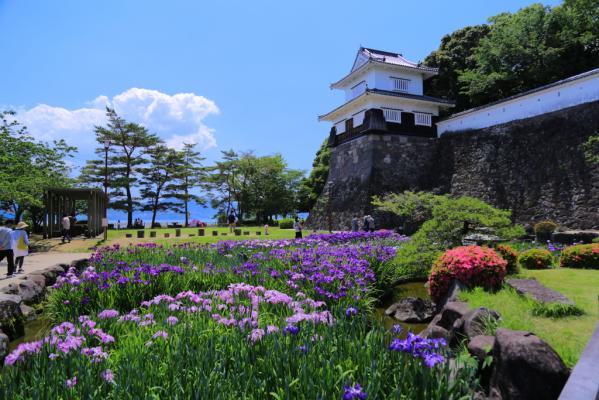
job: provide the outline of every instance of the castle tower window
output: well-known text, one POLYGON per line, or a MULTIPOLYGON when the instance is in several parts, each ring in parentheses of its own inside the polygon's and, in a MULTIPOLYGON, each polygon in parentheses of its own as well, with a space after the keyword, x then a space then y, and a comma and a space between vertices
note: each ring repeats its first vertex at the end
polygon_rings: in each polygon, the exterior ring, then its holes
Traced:
POLYGON ((391 79, 393 83, 393 90, 403 92, 407 92, 409 91, 410 81, 411 80, 407 79, 391 77, 391 79))
POLYGON ((401 110, 397 109, 393 109, 383 108, 383 110, 384 116, 386 121, 390 122, 401 123, 401 110))
POLYGON ((415 119, 415 125, 424 126, 432 126, 432 114, 416 112, 414 113, 415 119))
POLYGON ((335 124, 336 131, 338 135, 339 134, 345 132, 345 120, 342 120, 338 122, 335 124))

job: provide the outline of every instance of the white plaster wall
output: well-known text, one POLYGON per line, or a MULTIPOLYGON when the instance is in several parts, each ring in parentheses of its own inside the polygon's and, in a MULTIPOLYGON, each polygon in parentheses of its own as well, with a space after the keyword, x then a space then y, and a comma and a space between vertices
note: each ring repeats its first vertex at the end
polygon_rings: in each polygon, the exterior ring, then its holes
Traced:
POLYGON ((348 101, 357 96, 352 93, 352 87, 363 81, 366 82, 368 89, 394 90, 393 83, 391 77, 401 78, 410 80, 409 89, 408 93, 418 95, 423 95, 423 76, 419 73, 413 73, 401 71, 393 71, 380 67, 370 68, 366 73, 361 73, 353 79, 347 86, 345 90, 345 101, 348 101))
POLYGON ((554 111, 584 103, 599 100, 599 69, 597 73, 533 93, 462 115, 442 121, 437 123, 439 136, 447 132, 457 131, 469 129, 479 129, 512 121, 526 118, 554 111))

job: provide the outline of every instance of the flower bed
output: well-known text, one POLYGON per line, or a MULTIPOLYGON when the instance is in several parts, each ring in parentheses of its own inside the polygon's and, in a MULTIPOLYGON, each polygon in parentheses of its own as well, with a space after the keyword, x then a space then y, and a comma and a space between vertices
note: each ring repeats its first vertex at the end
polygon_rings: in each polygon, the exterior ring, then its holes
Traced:
POLYGON ((372 320, 370 313, 377 270, 395 255, 395 248, 381 245, 377 238, 355 240, 354 235, 317 238, 319 245, 299 242, 296 246, 260 245, 254 242, 232 248, 185 245, 163 248, 155 245, 100 249, 93 255, 90 267, 78 275, 73 269, 58 281, 49 298, 49 314, 58 323, 47 337, 37 342, 22 344, 7 357, 5 371, 0 376, 0 393, 2 398, 264 398, 457 398, 470 394, 476 386, 472 365, 450 371, 447 349, 441 341, 421 340, 410 333, 404 340, 372 320))

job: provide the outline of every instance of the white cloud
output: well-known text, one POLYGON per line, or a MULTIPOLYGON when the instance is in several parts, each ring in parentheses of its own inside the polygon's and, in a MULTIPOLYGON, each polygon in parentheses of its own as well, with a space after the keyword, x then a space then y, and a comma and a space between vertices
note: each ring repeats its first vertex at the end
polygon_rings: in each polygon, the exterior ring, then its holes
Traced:
POLYGON ((97 144, 95 140, 94 125, 102 125, 106 122, 105 109, 107 105, 115 108, 118 114, 129 121, 140 123, 161 137, 167 145, 176 148, 181 148, 184 143, 196 143, 201 150, 216 146, 214 130, 205 125, 204 120, 209 115, 219 113, 219 109, 212 100, 190 93, 181 93, 170 95, 154 90, 138 88, 131 88, 111 98, 101 95, 86 104, 86 108, 70 109, 41 104, 29 109, 17 110, 17 119, 28 127, 28 131, 36 138, 47 141, 64 139, 70 144, 78 147, 81 160, 92 157, 97 144))

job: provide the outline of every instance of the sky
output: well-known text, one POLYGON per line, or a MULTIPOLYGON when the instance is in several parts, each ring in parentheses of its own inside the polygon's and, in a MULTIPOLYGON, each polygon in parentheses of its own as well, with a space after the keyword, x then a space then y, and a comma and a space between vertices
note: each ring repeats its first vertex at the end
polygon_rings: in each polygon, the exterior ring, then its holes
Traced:
MULTIPOLYGON (((348 73, 360 45, 401 53, 410 60, 418 61, 437 48, 443 35, 467 25, 484 23, 488 17, 504 11, 513 12, 533 2, 522 0, 484 1, 353 1, 277 1, 123 0, 83 1, 34 1, 0 0, 0 109, 14 109, 33 135, 44 140, 63 138, 79 148, 75 165, 91 157, 96 146, 93 125, 105 123, 104 106, 110 105, 126 118, 144 125, 159 135, 173 148, 193 140, 211 161, 218 159, 221 150, 254 151, 260 155, 282 153, 290 167, 309 171, 316 151, 328 134, 330 125, 316 118, 343 103, 343 94, 329 89, 330 84, 348 73)), ((557 5, 559 1, 546 1, 547 5, 557 5)))

